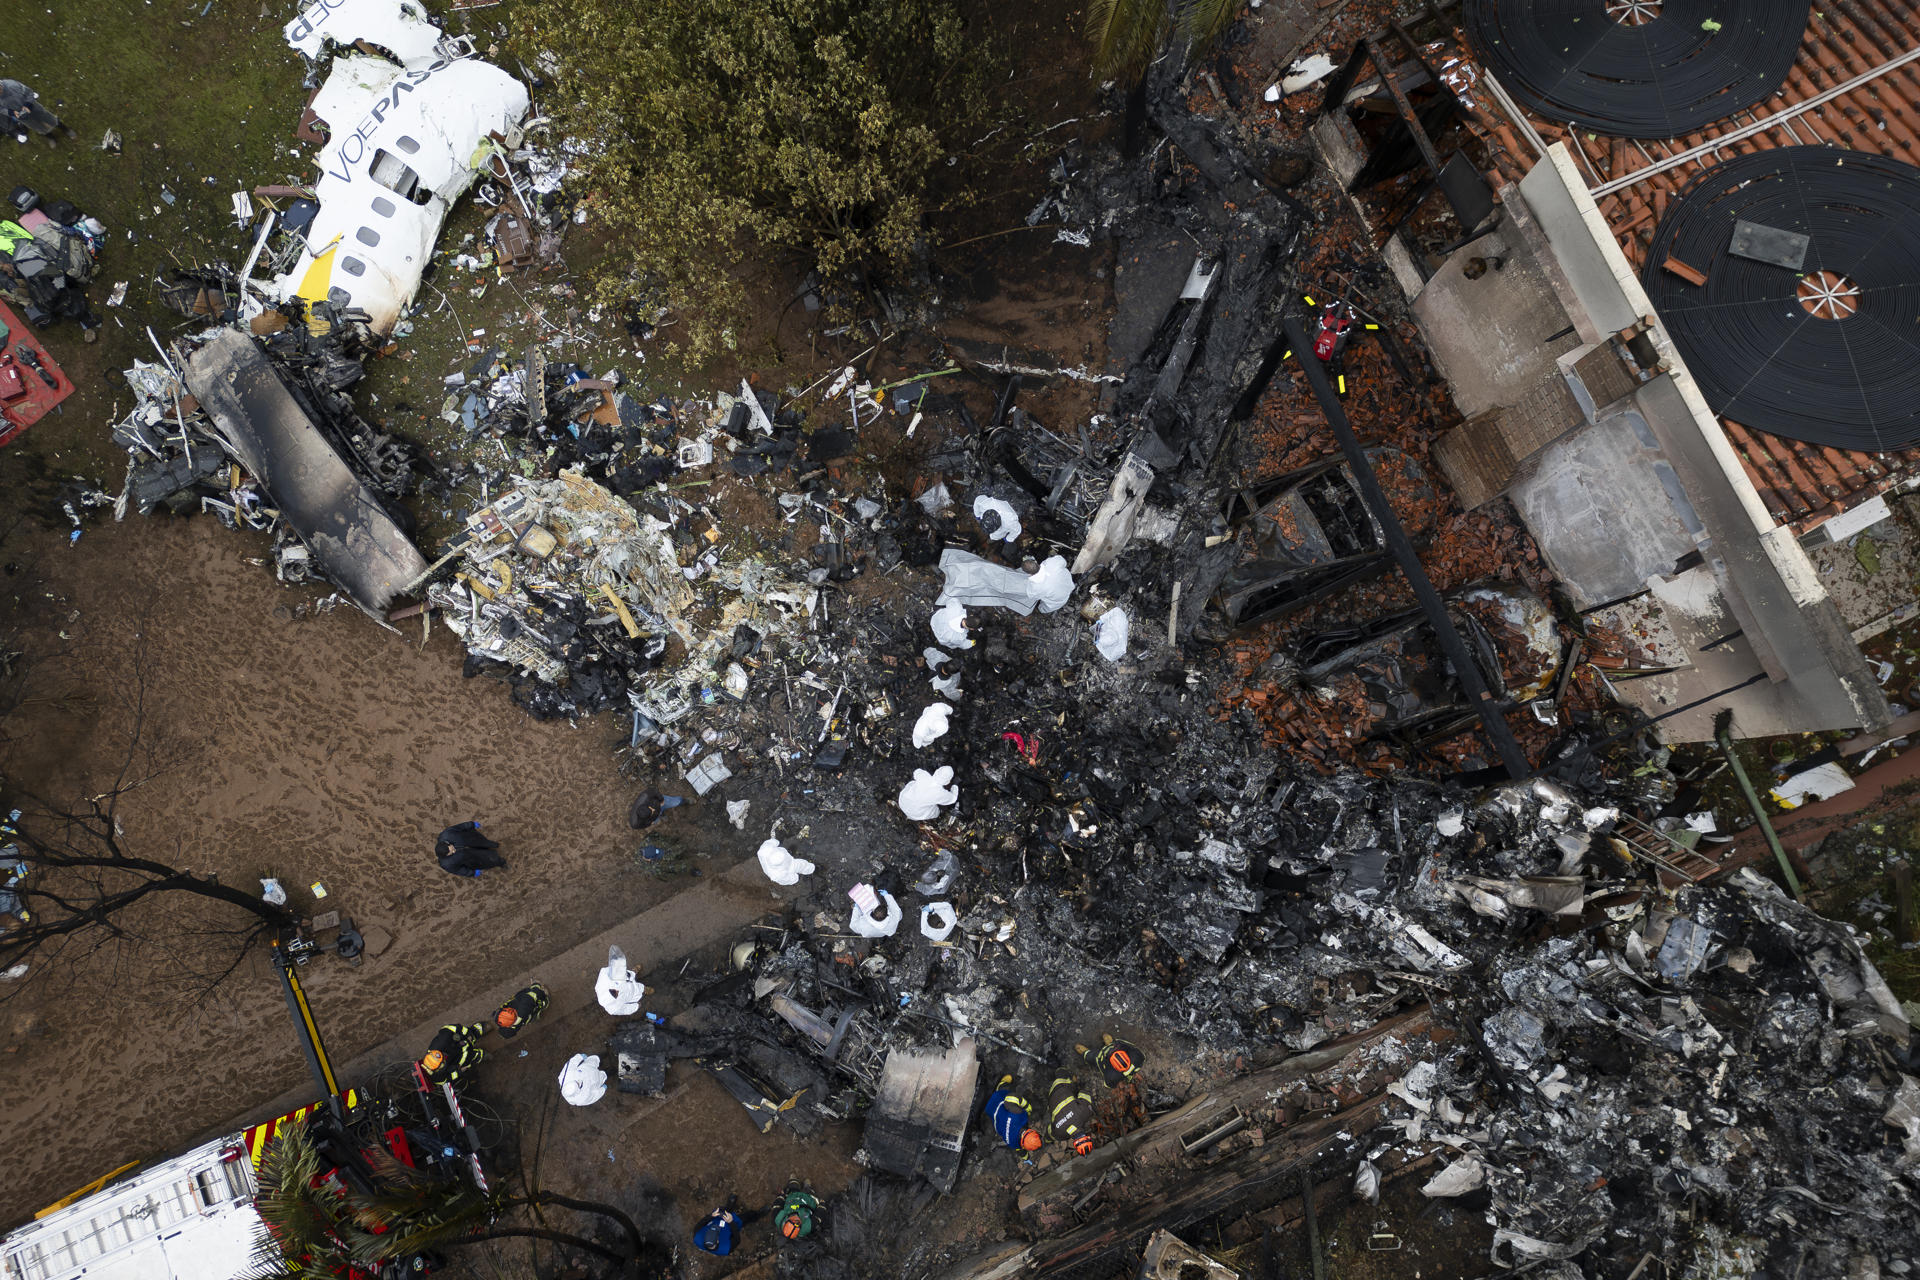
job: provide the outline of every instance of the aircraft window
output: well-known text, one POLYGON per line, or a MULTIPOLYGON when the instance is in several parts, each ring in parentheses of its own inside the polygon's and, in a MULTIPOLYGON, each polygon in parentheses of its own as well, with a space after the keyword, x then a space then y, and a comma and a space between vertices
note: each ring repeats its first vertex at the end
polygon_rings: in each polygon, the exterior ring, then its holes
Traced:
POLYGON ((420 144, 409 136, 401 135, 396 140, 396 145, 401 152, 410 155, 416 154, 420 149, 420 144))
POLYGON ((416 204, 427 204, 432 192, 422 185, 419 175, 399 158, 383 149, 377 149, 369 169, 369 175, 374 181, 416 204))
POLYGON ((357 277, 364 275, 366 268, 365 262, 353 257, 349 256, 341 258, 341 269, 350 275, 357 277))
POLYGON ((381 216, 390 218, 394 215, 396 207, 392 202, 382 197, 376 197, 371 200, 371 205, 374 211, 381 216))
POLYGON ((368 227, 361 227, 356 233, 356 240, 370 247, 377 247, 381 239, 379 233, 368 227))

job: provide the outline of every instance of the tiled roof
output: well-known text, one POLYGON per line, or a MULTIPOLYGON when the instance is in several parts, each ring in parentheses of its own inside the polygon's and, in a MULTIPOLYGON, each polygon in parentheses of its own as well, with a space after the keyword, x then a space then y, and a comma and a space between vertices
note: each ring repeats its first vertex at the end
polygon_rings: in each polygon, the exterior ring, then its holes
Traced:
MULTIPOLYGON (((1660 143, 1598 136, 1526 115, 1526 122, 1547 142, 1566 141, 1592 190, 1769 119, 1920 50, 1920 14, 1911 0, 1819 0, 1812 11, 1796 62, 1785 85, 1769 101, 1694 134, 1660 143)), ((1639 268, 1659 221, 1676 195, 1701 173, 1727 157, 1774 147, 1822 143, 1881 154, 1920 165, 1920 58, 1915 58, 1800 114, 1753 131, 1697 157, 1595 198, 1630 260, 1639 268)), ((1920 450, 1892 453, 1847 452, 1786 439, 1722 420, 1727 434, 1774 519, 1803 531, 1920 471, 1920 450)), ((1537 159, 1535 150, 1489 95, 1475 93, 1496 171, 1503 180, 1517 182, 1537 159)))

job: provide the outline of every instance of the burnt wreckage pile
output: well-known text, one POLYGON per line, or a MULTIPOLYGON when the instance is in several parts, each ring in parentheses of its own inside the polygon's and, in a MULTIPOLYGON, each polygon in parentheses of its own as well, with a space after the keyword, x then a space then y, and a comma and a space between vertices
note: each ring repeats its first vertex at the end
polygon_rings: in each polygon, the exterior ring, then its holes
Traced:
POLYGON ((368 612, 377 613, 425 567, 409 540, 415 519, 402 501, 414 492, 424 460, 413 443, 388 434, 361 417, 349 392, 361 378, 370 348, 361 319, 319 303, 311 323, 301 321, 256 338, 232 328, 210 329, 155 363, 138 362, 123 374, 136 405, 113 429, 113 438, 129 452, 129 466, 116 514, 213 512, 225 524, 273 534, 275 570, 283 582, 334 581, 368 612))
MULTIPOLYGON (((1283 360, 1269 323, 1294 295, 1285 267, 1301 224, 1274 198, 1268 214, 1208 232, 1220 268, 1186 280, 1115 401, 1132 433, 1104 459, 1111 486, 1083 531, 1047 505, 1059 474, 998 434, 957 434, 934 453, 927 502, 868 502, 857 520, 830 521, 833 565, 788 566, 822 594, 797 632, 728 651, 743 695, 709 699, 683 687, 669 734, 649 715, 635 740, 663 771, 703 743, 737 741, 736 771, 775 765, 784 788, 775 836, 820 867, 790 914, 755 931, 688 1021, 715 1041, 679 1048, 725 1067, 744 1107, 804 1131, 880 1097, 889 1055, 978 1054, 980 1078, 1033 1078, 1110 1020, 1141 1027, 1170 1057, 1257 1061, 1307 1051, 1424 1007, 1447 1034, 1400 1058, 1379 1092, 1305 1151, 1316 1177, 1355 1176, 1363 1193, 1389 1170, 1427 1168, 1425 1190, 1487 1214, 1496 1262, 1546 1274, 1628 1276, 1652 1253, 1677 1270, 1756 1258, 1782 1274, 1843 1274, 1868 1254, 1899 1274, 1919 1233, 1920 1084, 1910 1022, 1846 929, 1821 920, 1752 874, 1707 887, 1674 870, 1659 815, 1672 796, 1657 768, 1473 790, 1454 783, 1297 770, 1263 748, 1242 717, 1210 714, 1221 665, 1207 600, 1244 550, 1212 545, 1220 498, 1206 474, 1221 437, 1283 360), (1051 546, 1074 554, 1079 602, 1054 614, 988 602, 1011 578, 944 582, 902 573, 901 592, 929 609, 966 598, 961 639, 929 652, 922 615, 837 593, 849 575, 928 566, 967 537, 942 498, 968 486, 1013 508, 1037 560, 1051 546), (916 768, 950 767, 957 796, 943 813, 903 828, 894 800, 916 768), (871 886, 897 928, 868 937, 842 895, 850 882, 871 886), (951 706, 946 732, 912 743, 908 730, 938 694, 951 706), (1116 609, 1136 622, 1117 647, 1099 646, 1097 620, 1116 609)), ((1113 1274, 1151 1230, 1224 1225, 1286 1194, 1255 1180, 1192 1201, 1183 1218, 1136 1196, 1117 1165, 1061 1219, 1034 1217, 1019 1261, 955 1259, 921 1240, 894 1240, 903 1275, 952 1262, 951 1275, 1113 1274), (1048 1254, 1044 1239, 1078 1224, 1106 1234, 1081 1252, 1048 1254)), ((863 1274, 876 1241, 826 1257, 784 1264, 814 1274, 863 1274)), ((1299 1122, 1286 1106, 1246 1114, 1242 1150, 1299 1122)), ((635 1081, 657 1078, 666 1051, 648 1033, 630 1053, 635 1081)), ((968 1159, 1004 1160, 975 1119, 968 1159)), ((916 1171, 943 1186, 953 1174, 930 1155, 916 1171)), ((1109 1117, 1101 1136, 1117 1140, 1138 1118, 1109 1117)), ((846 502, 817 486, 796 504, 846 502)))

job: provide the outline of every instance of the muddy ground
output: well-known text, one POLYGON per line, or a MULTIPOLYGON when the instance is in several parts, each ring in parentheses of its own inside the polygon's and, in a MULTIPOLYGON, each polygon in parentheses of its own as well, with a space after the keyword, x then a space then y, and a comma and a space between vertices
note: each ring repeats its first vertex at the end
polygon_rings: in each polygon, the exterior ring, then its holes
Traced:
MULTIPOLYGON (((10 785, 61 803, 106 788, 125 753, 136 710, 156 774, 126 797, 122 809, 127 848, 247 885, 276 874, 308 909, 313 881, 371 937, 391 936, 391 947, 357 967, 310 965, 309 990, 334 1054, 345 1058, 438 1011, 457 993, 499 981, 662 898, 683 882, 650 876, 632 856, 640 842, 623 818, 637 784, 620 779, 612 760, 613 724, 534 723, 491 680, 465 680, 452 635, 385 632, 349 606, 294 618, 326 593, 282 588, 256 562, 265 540, 226 532, 209 519, 99 525, 69 549, 58 535, 33 535, 7 545, 12 603, 30 619, 19 644, 32 664, 27 700, 7 722, 10 785), (476 881, 449 877, 431 860, 430 845, 441 825, 481 817, 511 864, 476 881)), ((261 958, 209 994, 184 967, 206 958, 200 944, 160 944, 15 995, 4 1008, 6 1090, 0 1113, 13 1153, 0 1195, 0 1220, 14 1220, 70 1185, 183 1142, 305 1077, 277 981, 261 958)), ((745 839, 697 805, 670 815, 648 837, 721 864, 745 852, 745 839)))

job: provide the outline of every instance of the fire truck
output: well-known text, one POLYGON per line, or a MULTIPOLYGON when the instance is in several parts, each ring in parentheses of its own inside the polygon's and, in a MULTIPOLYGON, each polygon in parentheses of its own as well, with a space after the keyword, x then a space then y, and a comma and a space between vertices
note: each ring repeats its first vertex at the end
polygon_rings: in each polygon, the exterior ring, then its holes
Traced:
MULTIPOLYGON (((305 1126, 324 1162, 319 1182, 364 1187, 378 1180, 375 1152, 384 1151, 403 1164, 487 1186, 481 1144, 453 1085, 430 1087, 413 1063, 390 1072, 371 1089, 343 1088, 336 1078, 296 970, 319 949, 298 934, 274 943, 273 959, 320 1100, 280 1116, 161 1159, 122 1166, 38 1212, 33 1221, 0 1239, 0 1278, 16 1280, 231 1280, 247 1269, 268 1228, 256 1208, 257 1174, 271 1141, 293 1126, 305 1126)), ((342 1275, 344 1280, 387 1280, 430 1273, 434 1260, 422 1256, 342 1275)))

